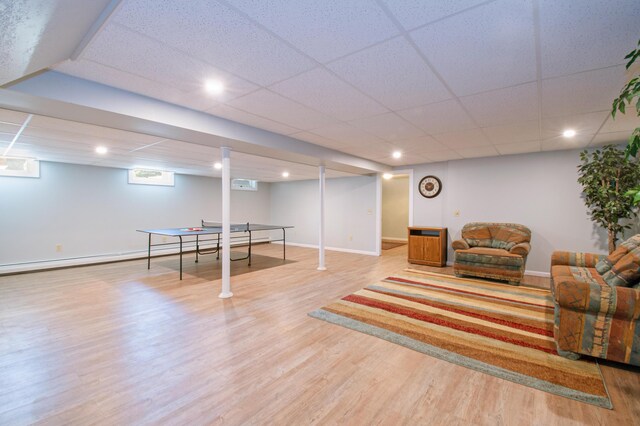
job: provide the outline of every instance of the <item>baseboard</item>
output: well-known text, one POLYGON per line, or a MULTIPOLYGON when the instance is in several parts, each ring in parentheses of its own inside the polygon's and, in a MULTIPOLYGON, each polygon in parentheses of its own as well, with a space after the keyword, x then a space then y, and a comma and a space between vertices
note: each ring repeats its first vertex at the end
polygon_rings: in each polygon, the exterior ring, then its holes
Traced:
MULTIPOLYGON (((142 259, 147 259, 147 249, 125 252, 60 259, 26 262, 0 265, 0 276, 28 272, 33 272, 92 265, 142 259)), ((152 249, 151 256, 153 258, 179 254, 179 247, 166 248, 152 249)), ((184 244, 183 249, 183 254, 195 253, 195 243, 193 244, 184 244)), ((253 244, 269 243, 270 239, 267 237, 254 239, 253 244)), ((246 246, 248 242, 237 242, 230 245, 233 247, 239 247, 246 246)))
MULTIPOLYGON (((352 249, 332 247, 325 247, 325 250, 341 252, 357 254, 376 256, 380 256, 376 252, 372 251, 368 251, 352 249)), ((299 243, 286 242, 287 246, 294 246, 306 248, 318 249, 318 245, 299 243)), ((282 244, 282 242, 273 242, 273 244, 282 244)))
MULTIPOLYGON (((525 275, 526 275, 549 278, 550 277, 550 273, 548 272, 525 270, 525 275)), ((448 266, 453 266, 455 262, 449 261, 445 264, 448 266)))
POLYGON ((409 239, 405 238, 401 238, 385 237, 384 236, 380 239, 385 242, 403 243, 407 243, 409 239))

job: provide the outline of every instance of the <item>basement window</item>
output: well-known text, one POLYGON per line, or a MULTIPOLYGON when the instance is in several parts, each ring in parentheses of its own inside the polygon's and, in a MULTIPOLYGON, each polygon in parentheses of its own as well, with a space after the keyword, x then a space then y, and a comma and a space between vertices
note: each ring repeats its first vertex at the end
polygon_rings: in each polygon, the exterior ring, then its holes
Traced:
POLYGON ((254 191, 258 191, 258 180, 242 179, 232 179, 231 184, 231 189, 233 190, 254 191))
POLYGON ((0 176, 13 177, 17 177, 40 178, 40 163, 38 160, 30 158, 6 157, 0 156, 0 176))
POLYGON ((131 184, 151 185, 168 186, 174 186, 174 172, 166 171, 142 169, 130 169, 128 172, 128 183, 131 184))

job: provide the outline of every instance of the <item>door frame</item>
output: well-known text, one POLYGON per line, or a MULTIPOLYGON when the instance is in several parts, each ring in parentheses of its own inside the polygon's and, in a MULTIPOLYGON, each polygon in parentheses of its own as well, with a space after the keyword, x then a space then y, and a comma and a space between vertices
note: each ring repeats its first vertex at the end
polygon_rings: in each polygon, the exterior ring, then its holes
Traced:
MULTIPOLYGON (((376 240, 376 255, 381 256, 382 223, 382 174, 378 172, 376 182, 376 215, 377 219, 376 240)), ((394 175, 408 175, 409 195, 409 210, 408 225, 409 227, 413 226, 414 206, 414 186, 413 182, 414 178, 414 169, 399 169, 388 172, 394 175)))

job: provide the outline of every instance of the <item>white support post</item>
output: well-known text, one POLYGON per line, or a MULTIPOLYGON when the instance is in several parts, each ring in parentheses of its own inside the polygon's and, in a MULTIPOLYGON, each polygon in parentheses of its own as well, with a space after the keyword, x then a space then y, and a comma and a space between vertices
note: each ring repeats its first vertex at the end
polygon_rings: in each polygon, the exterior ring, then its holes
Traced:
POLYGON ((230 278, 230 182, 231 178, 230 171, 230 148, 226 147, 221 147, 222 155, 222 288, 218 298, 228 298, 232 297, 230 278))
POLYGON ((325 166, 319 166, 319 179, 320 211, 319 217, 320 221, 319 226, 319 265, 317 269, 321 271, 326 270, 325 261, 325 243, 324 239, 325 231, 325 210, 324 206, 325 186, 325 166))

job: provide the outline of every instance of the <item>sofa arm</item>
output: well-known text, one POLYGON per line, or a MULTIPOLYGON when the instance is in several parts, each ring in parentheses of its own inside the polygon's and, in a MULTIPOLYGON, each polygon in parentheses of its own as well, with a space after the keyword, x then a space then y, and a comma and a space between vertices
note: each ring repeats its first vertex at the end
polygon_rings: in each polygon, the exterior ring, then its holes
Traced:
POLYGON ((603 314, 607 316, 629 321, 637 321, 640 317, 640 289, 624 287, 611 287, 607 285, 600 285, 596 283, 588 283, 568 278, 561 278, 558 282, 554 282, 555 290, 553 293, 555 301, 560 307, 579 312, 589 312, 595 314, 603 314))
POLYGON ((523 256, 527 256, 531 249, 531 245, 527 242, 523 242, 515 245, 509 250, 512 253, 517 254, 523 256))
POLYGON ((558 265, 577 266, 594 268, 599 261, 607 257, 605 254, 599 254, 575 252, 560 251, 556 251, 552 253, 551 266, 558 265))
POLYGON ((456 240, 452 242, 452 248, 455 250, 465 250, 470 248, 469 244, 464 240, 462 239, 458 240, 456 240))

